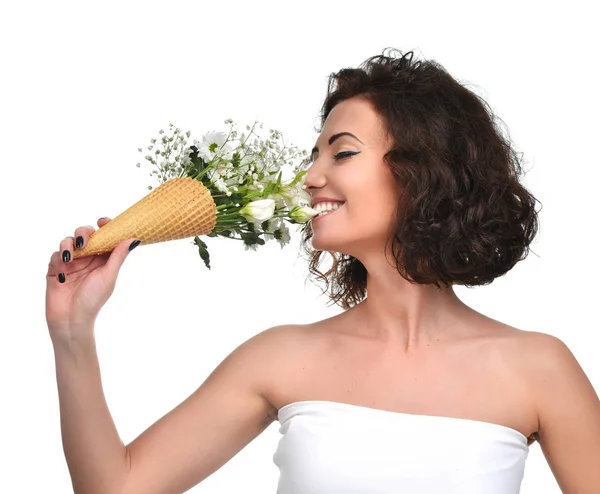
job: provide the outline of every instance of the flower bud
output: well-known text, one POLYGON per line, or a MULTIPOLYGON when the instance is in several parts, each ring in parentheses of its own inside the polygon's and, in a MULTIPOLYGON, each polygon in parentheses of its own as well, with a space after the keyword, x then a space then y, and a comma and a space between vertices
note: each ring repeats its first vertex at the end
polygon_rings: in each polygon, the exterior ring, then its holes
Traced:
POLYGON ((249 202, 245 207, 240 210, 240 214, 248 221, 252 223, 261 223, 269 219, 273 216, 275 209, 275 202, 271 199, 263 199, 249 202))
POLYGON ((304 223, 308 221, 318 214, 317 211, 307 206, 295 206, 290 213, 290 218, 300 223, 304 223))

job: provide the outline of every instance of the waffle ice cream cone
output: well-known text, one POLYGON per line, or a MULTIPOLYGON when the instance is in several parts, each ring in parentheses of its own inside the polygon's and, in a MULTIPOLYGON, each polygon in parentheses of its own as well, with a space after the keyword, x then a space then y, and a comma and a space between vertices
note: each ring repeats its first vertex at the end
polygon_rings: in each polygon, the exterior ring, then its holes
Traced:
POLYGON ((216 222, 216 207, 209 191, 200 181, 188 177, 172 178, 162 184, 125 211, 91 234, 86 246, 73 252, 75 258, 111 252, 121 241, 131 238, 141 239, 142 245, 192 237, 209 233, 214 229, 216 222))

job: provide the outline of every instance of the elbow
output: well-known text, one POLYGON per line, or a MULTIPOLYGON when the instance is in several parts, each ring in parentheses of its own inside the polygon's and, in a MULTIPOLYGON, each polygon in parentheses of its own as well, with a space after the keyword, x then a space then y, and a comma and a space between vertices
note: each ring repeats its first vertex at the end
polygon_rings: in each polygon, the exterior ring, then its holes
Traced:
POLYGON ((123 455, 120 462, 117 475, 112 469, 112 474, 107 474, 96 476, 94 482, 88 475, 78 479, 72 478, 73 494, 128 494, 130 490, 129 482, 128 482, 131 465, 131 458, 129 449, 125 447, 123 455))

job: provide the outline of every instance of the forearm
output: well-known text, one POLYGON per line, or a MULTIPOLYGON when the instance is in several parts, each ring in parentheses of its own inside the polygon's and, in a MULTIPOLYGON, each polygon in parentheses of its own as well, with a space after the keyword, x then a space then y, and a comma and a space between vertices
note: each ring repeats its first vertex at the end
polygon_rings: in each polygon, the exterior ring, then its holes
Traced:
POLYGON ((85 332, 91 336, 82 341, 53 341, 55 357, 63 448, 72 480, 75 493, 93 494, 118 493, 125 482, 128 471, 127 451, 120 438, 108 408, 102 387, 98 358, 92 330, 85 332))

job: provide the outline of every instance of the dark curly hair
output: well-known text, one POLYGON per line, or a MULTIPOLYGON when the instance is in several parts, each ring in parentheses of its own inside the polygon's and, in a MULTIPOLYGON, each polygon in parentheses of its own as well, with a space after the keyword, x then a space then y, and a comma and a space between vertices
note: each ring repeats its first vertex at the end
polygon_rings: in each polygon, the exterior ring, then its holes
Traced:
MULTIPOLYGON (((498 121, 488 104, 453 78, 442 66, 433 60, 414 61, 413 51, 404 53, 387 47, 382 54, 369 58, 358 68, 345 68, 329 76, 327 95, 321 110, 321 130, 329 113, 339 103, 355 96, 367 100, 383 120, 386 131, 392 137, 393 145, 383 158, 392 171, 399 193, 391 251, 399 274, 411 283, 451 286, 457 284, 469 287, 488 284, 506 273, 518 262, 526 258, 538 228, 537 200, 518 180, 522 173, 521 158, 501 131, 498 121), (400 53, 399 57, 387 56, 388 50, 400 53)), ((319 269, 324 251, 314 250, 310 241, 314 232, 308 223, 302 234, 302 246, 309 259, 309 273, 325 283, 324 294, 329 290, 330 301, 348 309, 366 298, 367 270, 354 256, 330 252, 334 262, 324 274, 319 269)))

